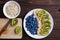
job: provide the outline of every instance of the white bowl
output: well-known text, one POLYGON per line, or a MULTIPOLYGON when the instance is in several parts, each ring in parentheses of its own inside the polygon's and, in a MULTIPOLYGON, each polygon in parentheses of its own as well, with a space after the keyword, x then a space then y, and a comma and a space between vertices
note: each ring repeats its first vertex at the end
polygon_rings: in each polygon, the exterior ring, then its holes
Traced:
POLYGON ((43 10, 38 8, 36 9, 34 9, 28 12, 24 19, 23 24, 24 29, 27 34, 31 37, 35 39, 42 39, 46 37, 52 32, 53 26, 54 24, 53 19, 49 12, 46 11, 47 14, 49 15, 51 24, 51 28, 48 35, 44 36, 32 35, 28 30, 27 32, 26 23, 26 18, 32 14, 33 14, 33 11, 38 9, 39 10, 43 10))
POLYGON ((20 13, 21 9, 20 5, 15 1, 10 1, 6 2, 3 8, 3 12, 6 17, 12 19, 12 18, 16 18, 20 13), (17 15, 12 17, 7 14, 6 12, 6 8, 11 2, 15 3, 18 7, 19 9, 17 10, 19 10, 17 15))

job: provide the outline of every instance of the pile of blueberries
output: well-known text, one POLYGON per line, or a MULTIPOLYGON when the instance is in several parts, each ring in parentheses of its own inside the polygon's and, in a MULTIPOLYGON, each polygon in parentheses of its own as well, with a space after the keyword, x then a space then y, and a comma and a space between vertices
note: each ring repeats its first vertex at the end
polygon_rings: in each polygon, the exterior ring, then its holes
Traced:
POLYGON ((26 18, 26 27, 29 32, 34 35, 38 34, 37 33, 38 27, 38 21, 36 17, 34 17, 34 14, 31 15, 26 18))

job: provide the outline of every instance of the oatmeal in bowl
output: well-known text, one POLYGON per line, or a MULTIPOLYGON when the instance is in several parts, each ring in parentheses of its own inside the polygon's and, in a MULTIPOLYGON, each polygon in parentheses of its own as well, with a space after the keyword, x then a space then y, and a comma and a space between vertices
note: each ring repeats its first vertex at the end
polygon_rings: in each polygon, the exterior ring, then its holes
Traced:
POLYGON ((4 5, 3 10, 3 12, 6 17, 12 19, 12 18, 16 18, 20 13, 21 9, 20 5, 16 2, 14 1, 9 1, 4 5))

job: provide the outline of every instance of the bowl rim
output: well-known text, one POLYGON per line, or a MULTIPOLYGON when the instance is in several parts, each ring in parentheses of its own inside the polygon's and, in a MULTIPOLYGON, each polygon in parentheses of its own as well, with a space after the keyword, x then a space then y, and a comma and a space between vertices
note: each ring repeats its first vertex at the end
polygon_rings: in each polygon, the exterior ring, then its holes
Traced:
POLYGON ((3 13, 7 18, 12 19, 17 17, 18 15, 19 17, 19 15, 21 11, 21 7, 18 2, 14 1, 9 1, 5 3, 3 7, 3 13), (13 2, 18 6, 19 10, 18 14, 15 16, 11 17, 12 16, 7 15, 6 11, 6 7, 12 2, 13 2))
MULTIPOLYGON (((52 22, 53 26, 52 24, 52 29, 51 29, 49 34, 46 36, 42 38, 35 38, 30 35, 30 33, 29 35, 25 29, 26 27, 24 23, 25 21, 26 16, 24 18, 23 23, 23 27, 28 36, 29 36, 35 39, 41 39, 45 38, 50 35, 53 29, 54 23, 52 15, 47 11, 45 12, 48 12, 49 16, 51 16, 52 22)), ((33 9, 29 11, 26 15, 29 15, 27 14, 30 12, 38 9, 42 9, 40 8, 35 8, 37 9, 33 9)), ((43 10, 45 10, 44 8, 43 10)))

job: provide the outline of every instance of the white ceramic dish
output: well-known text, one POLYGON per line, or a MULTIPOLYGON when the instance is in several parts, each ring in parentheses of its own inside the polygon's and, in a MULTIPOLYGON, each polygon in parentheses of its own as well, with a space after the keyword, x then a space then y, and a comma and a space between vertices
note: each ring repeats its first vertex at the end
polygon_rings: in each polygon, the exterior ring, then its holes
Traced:
POLYGON ((3 8, 3 12, 6 17, 12 19, 12 18, 16 18, 20 13, 21 9, 20 5, 15 1, 10 1, 6 2, 3 8), (19 10, 17 15, 12 17, 8 15, 7 15, 6 11, 6 7, 12 2, 15 3, 18 7, 19 9, 17 10, 19 10))
POLYGON ((24 19, 23 24, 24 29, 27 34, 31 37, 35 39, 42 39, 46 37, 52 32, 53 26, 54 24, 53 19, 49 12, 46 11, 47 14, 49 15, 51 24, 51 28, 48 35, 44 36, 32 35, 28 30, 27 32, 26 23, 26 18, 32 14, 33 14, 33 11, 38 9, 39 10, 43 10, 38 8, 36 9, 34 9, 28 12, 24 19))

